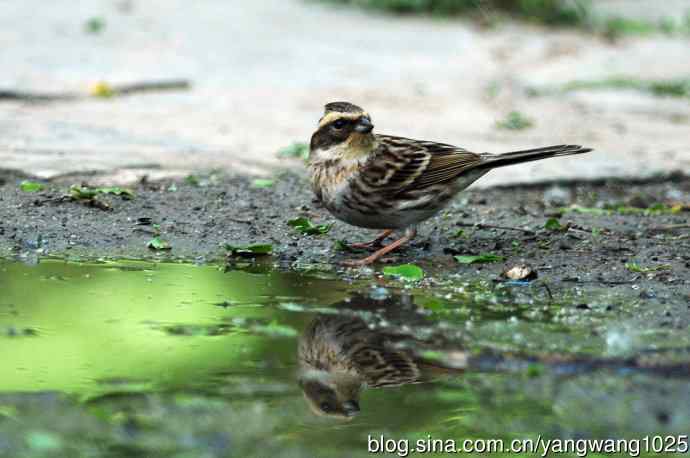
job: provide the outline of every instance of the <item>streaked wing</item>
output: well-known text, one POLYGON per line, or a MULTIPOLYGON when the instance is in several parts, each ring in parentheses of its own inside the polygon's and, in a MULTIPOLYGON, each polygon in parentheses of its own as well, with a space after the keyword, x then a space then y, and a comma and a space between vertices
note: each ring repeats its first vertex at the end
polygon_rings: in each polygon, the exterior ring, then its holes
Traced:
POLYGON ((352 352, 352 357, 355 365, 370 387, 375 388, 387 386, 395 386, 403 384, 415 383, 420 381, 421 374, 417 365, 408 354, 401 350, 387 349, 385 342, 367 342, 357 346, 352 352))
POLYGON ((392 193, 402 192, 411 188, 418 189, 449 181, 455 178, 464 171, 468 170, 482 162, 481 156, 452 145, 384 135, 378 135, 379 146, 376 152, 372 157, 363 173, 369 185, 388 189, 392 193))

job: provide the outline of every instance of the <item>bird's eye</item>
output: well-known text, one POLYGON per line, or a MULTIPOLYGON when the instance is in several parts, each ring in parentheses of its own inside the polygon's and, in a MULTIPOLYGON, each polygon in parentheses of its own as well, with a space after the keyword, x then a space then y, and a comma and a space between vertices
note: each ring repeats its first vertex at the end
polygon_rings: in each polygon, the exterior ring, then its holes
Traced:
POLYGON ((321 410, 326 413, 330 412, 332 409, 331 405, 327 402, 322 402, 320 405, 321 410))
POLYGON ((341 119, 337 119, 333 124, 333 127, 337 129, 341 129, 346 125, 346 121, 341 119))

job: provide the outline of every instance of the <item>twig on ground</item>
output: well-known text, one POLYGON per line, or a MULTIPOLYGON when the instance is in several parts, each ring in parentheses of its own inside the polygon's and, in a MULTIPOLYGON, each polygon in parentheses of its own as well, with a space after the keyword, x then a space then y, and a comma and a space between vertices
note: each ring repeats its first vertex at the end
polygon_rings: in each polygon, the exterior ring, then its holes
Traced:
POLYGON ((669 225, 666 225, 662 226, 652 227, 647 230, 650 232, 657 232, 672 231, 678 229, 683 229, 690 228, 690 224, 673 224, 669 225))
POLYGON ((191 87, 191 83, 187 80, 168 80, 166 81, 163 80, 159 81, 154 81, 131 83, 132 84, 114 85, 112 88, 114 95, 127 95, 136 93, 165 91, 176 90, 186 90, 191 87))
POLYGON ((182 79, 174 80, 144 81, 118 85, 108 85, 105 83, 98 83, 103 85, 99 91, 69 92, 59 92, 53 93, 24 91, 16 90, 4 90, 0 89, 0 101, 48 102, 71 101, 92 98, 129 95, 140 93, 179 90, 185 90, 191 87, 190 81, 182 79))
POLYGON ((229 220, 237 223, 246 224, 251 224, 254 222, 251 220, 247 219, 233 218, 229 218, 229 220))
MULTIPOLYGON (((54 94, 35 92, 17 91, 13 90, 0 90, 0 101, 15 101, 38 102, 50 102, 75 100, 81 97, 81 94, 67 92, 63 93, 56 93, 54 94)), ((87 97, 89 95, 84 94, 83 97, 87 97)))
POLYGON ((473 227, 479 229, 490 229, 509 230, 522 232, 528 234, 535 234, 535 232, 531 230, 521 228, 513 227, 502 226, 492 225, 480 223, 457 223, 457 226, 464 227, 473 227))

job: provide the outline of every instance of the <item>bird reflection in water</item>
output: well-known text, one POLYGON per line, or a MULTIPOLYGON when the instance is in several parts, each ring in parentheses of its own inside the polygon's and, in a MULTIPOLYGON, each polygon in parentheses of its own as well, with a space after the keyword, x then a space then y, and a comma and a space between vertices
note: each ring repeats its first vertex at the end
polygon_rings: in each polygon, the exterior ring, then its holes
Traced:
POLYGON ((422 355, 439 342, 432 343, 427 339, 421 340, 408 331, 410 324, 425 324, 424 317, 412 302, 410 296, 398 296, 377 300, 365 296, 357 295, 348 301, 334 305, 339 309, 339 314, 319 314, 312 320, 301 335, 298 349, 299 371, 298 383, 311 410, 318 415, 343 418, 351 418, 360 411, 360 394, 363 389, 391 387, 428 381, 442 374, 461 372, 466 364, 466 354, 460 351, 444 352, 446 365, 426 359, 422 355), (403 321, 407 326, 382 326, 373 319, 365 321, 362 316, 374 316, 380 312, 384 323, 403 321))

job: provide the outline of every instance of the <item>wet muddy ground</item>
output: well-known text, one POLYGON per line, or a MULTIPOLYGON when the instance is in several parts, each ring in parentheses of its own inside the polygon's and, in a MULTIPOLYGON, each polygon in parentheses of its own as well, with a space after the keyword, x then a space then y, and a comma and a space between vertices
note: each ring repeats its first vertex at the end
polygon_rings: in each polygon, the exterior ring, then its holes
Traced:
MULTIPOLYGON (((444 279, 451 275, 469 278, 497 279, 504 269, 526 262, 537 271, 539 277, 557 289, 570 290, 576 287, 603 287, 628 290, 643 298, 659 300, 659 295, 687 299, 690 276, 690 177, 676 175, 642 182, 606 181, 587 183, 566 183, 472 190, 460 194, 445 212, 422 224, 416 240, 387 260, 393 263, 416 263, 427 272, 427 277, 444 279), (504 261, 491 263, 459 264, 454 255, 499 255, 504 261)), ((45 255, 92 258, 114 257, 195 260, 199 262, 223 259, 226 245, 271 244, 273 255, 263 259, 282 268, 311 269, 337 271, 346 278, 370 273, 370 269, 344 269, 337 264, 342 260, 367 255, 362 252, 351 253, 338 243, 370 240, 375 232, 355 228, 336 221, 313 198, 305 176, 288 173, 274 178, 271 187, 246 177, 230 177, 219 174, 188 176, 186 180, 139 184, 130 199, 104 194, 93 201, 67 198, 71 184, 88 184, 89 177, 69 177, 46 183, 43 192, 25 192, 20 189, 21 176, 0 175, 0 256, 30 259, 45 255), (304 235, 286 223, 301 215, 320 225, 334 223, 328 234, 304 235), (155 236, 169 243, 169 250, 153 251, 147 244, 155 236)), ((688 318, 682 313, 657 318, 674 326, 687 326, 688 318)))
POLYGON ((21 175, 0 175, 0 286, 0 341, 7 351, 0 378, 0 456, 305 456, 366 456, 367 435, 385 434, 392 438, 533 437, 540 433, 553 437, 641 437, 647 433, 687 433, 690 300, 690 178, 679 175, 641 182, 565 183, 469 191, 459 196, 448 211, 422 225, 419 237, 391 260, 391 264, 413 263, 424 269, 424 279, 410 282, 381 274, 387 264, 368 269, 345 269, 337 262, 363 253, 350 253, 337 241, 363 241, 372 234, 336 222, 327 234, 306 236, 286 224, 289 219, 304 215, 317 224, 335 222, 312 198, 304 177, 293 173, 275 177, 273 184, 217 174, 201 175, 174 182, 144 183, 132 188, 133 198, 100 194, 97 202, 66 198, 70 186, 94 178, 70 177, 47 183, 39 193, 20 190, 21 175), (298 342, 317 321, 332 316, 342 317, 346 328, 363 321, 375 338, 400 342, 418 366, 435 368, 432 374, 397 387, 361 390, 360 413, 353 421, 314 415, 304 399, 298 342), (225 258, 225 244, 244 245, 272 244, 273 256, 225 258), (503 270, 525 263, 538 273, 532 281, 509 281, 502 277, 503 270), (455 256, 490 255, 502 257, 497 262, 460 263, 455 256), (155 251, 147 246, 154 236, 172 249, 155 251), (120 258, 140 258, 146 262, 125 262, 120 258))

